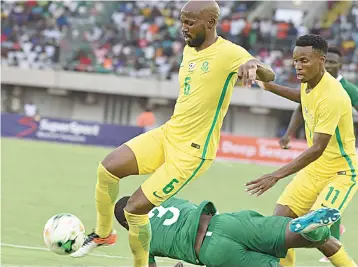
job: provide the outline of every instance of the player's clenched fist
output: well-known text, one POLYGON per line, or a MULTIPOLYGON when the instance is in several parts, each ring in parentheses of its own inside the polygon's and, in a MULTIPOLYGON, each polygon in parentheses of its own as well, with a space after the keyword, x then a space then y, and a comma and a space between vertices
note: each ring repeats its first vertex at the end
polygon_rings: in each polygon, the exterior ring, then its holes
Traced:
POLYGON ((249 61, 239 67, 238 73, 238 77, 242 80, 242 83, 244 87, 251 87, 252 83, 254 83, 256 79, 256 72, 258 68, 258 64, 257 64, 256 60, 249 60, 249 61))

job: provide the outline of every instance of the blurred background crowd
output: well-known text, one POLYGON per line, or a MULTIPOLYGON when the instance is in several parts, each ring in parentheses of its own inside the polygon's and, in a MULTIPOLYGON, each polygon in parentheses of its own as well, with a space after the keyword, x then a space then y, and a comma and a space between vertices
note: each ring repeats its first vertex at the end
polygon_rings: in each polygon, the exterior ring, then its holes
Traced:
MULTIPOLYGON (((106 1, 30 1, 21 2, 3 1, 1 12, 1 59, 2 65, 41 69, 60 69, 76 71, 105 73, 143 78, 154 76, 163 79, 174 79, 181 60, 181 53, 184 44, 181 33, 180 12, 183 2, 179 1, 162 2, 154 1, 106 1)), ((358 3, 354 1, 347 11, 341 1, 327 1, 327 13, 324 19, 315 20, 311 27, 306 27, 302 21, 302 16, 282 16, 282 10, 276 9, 271 14, 250 20, 246 15, 259 3, 252 1, 219 2, 221 9, 221 19, 217 28, 220 35, 244 47, 264 62, 272 66, 277 74, 278 82, 287 84, 297 82, 292 63, 292 51, 297 36, 309 33, 320 34, 328 40, 330 45, 339 47, 343 56, 342 72, 345 78, 358 83, 358 3), (344 13, 337 16, 328 16, 332 13, 340 12, 340 8, 344 13)))

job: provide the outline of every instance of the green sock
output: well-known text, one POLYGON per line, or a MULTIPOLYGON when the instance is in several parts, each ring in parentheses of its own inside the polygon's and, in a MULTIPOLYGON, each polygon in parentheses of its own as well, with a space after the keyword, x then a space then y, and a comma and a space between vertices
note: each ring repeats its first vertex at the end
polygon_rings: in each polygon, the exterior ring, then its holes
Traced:
POLYGON ((324 227, 315 228, 317 229, 311 231, 307 233, 303 233, 300 235, 306 239, 317 244, 317 243, 321 243, 323 244, 331 235, 330 229, 326 226, 322 226, 324 227))
POLYGON ((336 222, 330 227, 331 235, 337 239, 338 240, 340 240, 340 229, 341 219, 340 219, 336 222))

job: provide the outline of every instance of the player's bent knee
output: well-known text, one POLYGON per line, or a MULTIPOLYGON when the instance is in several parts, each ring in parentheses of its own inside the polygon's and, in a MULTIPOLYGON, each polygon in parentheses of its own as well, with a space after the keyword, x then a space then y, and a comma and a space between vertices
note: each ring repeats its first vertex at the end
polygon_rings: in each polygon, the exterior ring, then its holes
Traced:
POLYGON ((137 161, 134 153, 128 146, 124 144, 117 148, 106 156, 102 162, 102 164, 106 170, 112 174, 120 179, 132 175, 137 175, 139 174, 137 161))
POLYGON ((129 213, 139 215, 149 214, 150 210, 154 208, 154 206, 147 198, 144 194, 141 188, 139 188, 129 199, 124 209, 129 213))
POLYGON ((297 218, 298 216, 291 210, 289 206, 282 205, 277 203, 274 212, 274 216, 280 216, 292 218, 297 218))

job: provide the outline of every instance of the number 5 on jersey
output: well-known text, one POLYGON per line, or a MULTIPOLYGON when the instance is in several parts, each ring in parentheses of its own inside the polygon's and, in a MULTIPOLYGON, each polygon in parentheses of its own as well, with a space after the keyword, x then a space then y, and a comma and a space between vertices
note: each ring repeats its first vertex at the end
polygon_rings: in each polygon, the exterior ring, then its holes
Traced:
POLYGON ((191 77, 187 77, 189 76, 185 77, 184 84, 184 95, 189 95, 190 93, 191 86, 190 85, 191 77))

